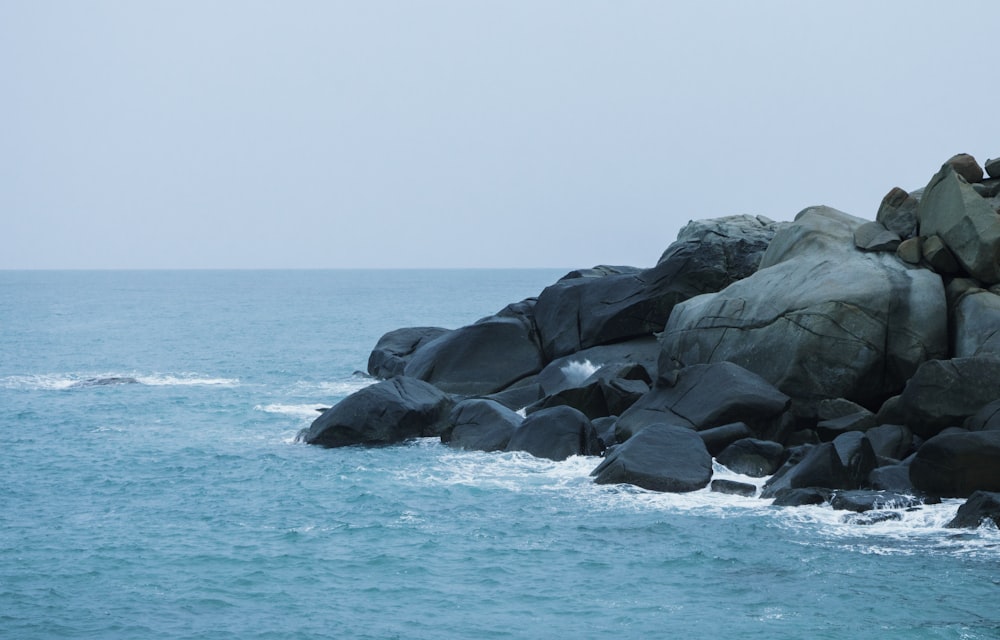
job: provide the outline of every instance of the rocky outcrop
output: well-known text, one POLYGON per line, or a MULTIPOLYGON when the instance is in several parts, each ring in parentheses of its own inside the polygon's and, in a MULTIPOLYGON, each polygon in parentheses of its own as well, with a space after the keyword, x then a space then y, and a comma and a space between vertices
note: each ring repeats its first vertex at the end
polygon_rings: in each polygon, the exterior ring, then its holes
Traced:
POLYGON ((453 400, 434 386, 416 379, 400 376, 367 387, 349 396, 327 410, 297 437, 300 441, 326 447, 337 447, 361 444, 368 445, 392 444, 419 437, 438 436, 447 426, 447 418, 453 405, 453 400))
MULTIPOLYGON (((594 473, 598 482, 626 482, 655 490, 688 491, 705 487, 712 478, 711 455, 734 471, 768 479, 761 494, 780 504, 831 500, 865 514, 850 514, 850 523, 867 524, 900 515, 881 507, 877 491, 959 497, 1000 488, 1000 343, 1000 181, 996 161, 987 161, 988 180, 971 156, 960 154, 948 160, 926 187, 909 192, 894 187, 882 201, 872 222, 826 207, 810 207, 786 224, 747 215, 688 223, 654 268, 603 266, 573 271, 541 293, 474 324, 453 330, 419 327, 386 333, 371 354, 369 371, 390 379, 342 400, 301 433, 305 441, 328 446, 389 443, 429 435, 462 449, 521 451, 556 460, 610 451, 594 473)), ((755 486, 716 479, 714 490, 751 494, 755 486)))
POLYGON ((712 475, 711 457, 701 439, 692 429, 676 425, 654 424, 642 430, 625 443, 614 448, 605 459, 591 474, 598 484, 630 484, 654 491, 669 492, 687 492, 700 489, 708 485, 712 475))
POLYGON ((946 306, 942 280, 934 272, 905 265, 890 254, 861 252, 854 248, 853 232, 863 221, 827 207, 813 207, 797 215, 795 223, 778 231, 756 273, 715 294, 699 296, 676 306, 662 338, 665 357, 677 367, 728 360, 752 371, 794 399, 809 414, 823 398, 840 397, 871 406, 898 392, 923 361, 947 355, 946 306))

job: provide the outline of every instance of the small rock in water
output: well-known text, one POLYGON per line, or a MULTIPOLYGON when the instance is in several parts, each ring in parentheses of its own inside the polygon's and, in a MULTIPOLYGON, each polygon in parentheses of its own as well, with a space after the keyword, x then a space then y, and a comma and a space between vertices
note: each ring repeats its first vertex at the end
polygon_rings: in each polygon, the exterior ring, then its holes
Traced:
POLYGON ((717 479, 711 481, 710 490, 713 492, 751 497, 755 495, 756 491, 756 487, 752 484, 729 480, 721 479, 717 479))
POLYGON ((853 513, 845 515, 841 521, 847 524, 866 525, 870 525, 888 521, 897 521, 902 520, 902 514, 896 511, 872 511, 858 514, 853 513))

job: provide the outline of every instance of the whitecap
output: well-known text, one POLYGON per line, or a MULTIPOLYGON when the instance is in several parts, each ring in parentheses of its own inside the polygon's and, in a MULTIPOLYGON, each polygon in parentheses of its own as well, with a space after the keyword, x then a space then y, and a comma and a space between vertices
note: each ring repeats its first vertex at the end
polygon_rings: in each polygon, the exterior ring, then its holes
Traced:
POLYGON ((160 374, 155 374, 144 376, 138 375, 134 376, 139 383, 151 386, 235 386, 240 384, 239 378, 209 377, 201 376, 197 374, 185 373, 180 375, 160 374))
POLYGON ((597 371, 598 367, 591 363, 588 359, 581 361, 571 361, 565 364, 560 370, 565 378, 568 386, 577 386, 581 384, 597 371))
POLYGON ((319 416, 319 411, 326 406, 312 403, 308 404, 294 404, 272 403, 264 405, 260 404, 253 407, 254 410, 266 413, 286 415, 310 421, 319 416))

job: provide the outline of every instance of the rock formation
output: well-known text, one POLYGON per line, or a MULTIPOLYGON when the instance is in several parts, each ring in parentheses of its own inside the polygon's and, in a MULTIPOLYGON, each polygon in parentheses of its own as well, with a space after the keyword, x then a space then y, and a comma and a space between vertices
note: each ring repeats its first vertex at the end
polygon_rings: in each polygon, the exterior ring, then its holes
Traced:
MULTIPOLYGON (((490 451, 522 451, 552 459, 608 453, 593 473, 598 483, 629 483, 655 491, 693 491, 711 483, 713 454, 732 470, 768 479, 761 496, 785 505, 831 501, 852 512, 875 510, 855 520, 863 525, 887 518, 884 505, 907 503, 897 493, 931 499, 1000 491, 1000 169, 1000 160, 986 161, 986 176, 971 155, 951 157, 921 190, 891 189, 867 221, 829 207, 809 207, 784 224, 747 215, 690 222, 651 269, 604 266, 573 271, 540 293, 469 326, 451 330, 418 327, 387 333, 371 353, 369 373, 388 379, 341 401, 303 431, 302 440, 319 445, 384 444, 420 436, 438 436, 452 447, 490 451)), ((963 523, 995 516, 996 493, 986 493, 981 505, 963 523)), ((717 482, 713 490, 750 495, 753 484, 717 482)))

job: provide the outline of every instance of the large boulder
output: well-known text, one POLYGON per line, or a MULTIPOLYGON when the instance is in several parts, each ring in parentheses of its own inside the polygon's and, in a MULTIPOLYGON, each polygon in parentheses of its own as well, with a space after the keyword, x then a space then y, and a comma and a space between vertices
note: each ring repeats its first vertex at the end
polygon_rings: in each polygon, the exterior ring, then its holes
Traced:
POLYGON ((909 239, 915 236, 917 229, 917 215, 918 201, 903 189, 895 187, 884 197, 876 214, 876 221, 903 239, 909 239))
POLYGON ((697 433, 683 426, 663 424, 656 424, 648 427, 633 436, 629 441, 614 448, 605 459, 591 474, 597 484, 630 484, 654 491, 669 492, 687 492, 701 489, 708 485, 712 475, 711 457, 697 433))
POLYGON ((748 216, 735 217, 692 223, 685 227, 655 267, 636 273, 613 273, 599 277, 565 278, 545 289, 539 296, 535 314, 543 348, 548 359, 554 359, 589 347, 650 335, 661 330, 675 304, 692 296, 721 289, 733 281, 746 276, 754 271, 774 231, 775 223, 748 216))
POLYGON ((404 370, 405 375, 426 381, 449 393, 471 396, 495 393, 528 376, 540 372, 544 362, 531 313, 533 302, 525 301, 475 323, 447 333, 425 344, 412 355, 404 370))
POLYGON ((920 232, 922 236, 938 235, 966 271, 978 280, 988 284, 1000 283, 1000 217, 985 199, 978 194, 968 182, 957 173, 951 164, 946 163, 927 185, 919 204, 918 213, 920 232))
POLYGON ((701 430, 741 421, 757 431, 764 431, 780 418, 789 406, 790 399, 758 375, 730 362, 718 362, 713 364, 695 365, 679 370, 673 379, 661 379, 658 384, 620 416, 616 429, 618 441, 623 442, 648 425, 661 422, 684 425, 697 430, 701 430))
POLYGON ((959 358, 990 354, 1000 356, 1000 296, 990 291, 976 288, 965 292, 953 307, 954 356, 959 358))
POLYGON ((412 355, 421 347, 433 340, 449 332, 448 329, 437 327, 410 327, 393 330, 385 334, 380 338, 370 354, 367 367, 368 373, 374 377, 386 379, 403 374, 406 364, 412 355))
POLYGON ((910 479, 916 489, 932 496, 965 498, 977 491, 1000 491, 1000 431, 971 432, 942 434, 930 439, 919 449, 910 466, 910 479))
POLYGON ((1000 357, 975 357, 944 360, 930 360, 922 365, 907 383, 900 397, 899 404, 903 414, 905 424, 917 435, 923 438, 932 437, 948 427, 962 425, 967 418, 975 414, 986 405, 1000 398, 1000 389, 994 381, 1000 380, 1000 357))
POLYGON ((523 451, 540 458, 546 458, 559 461, 575 455, 599 455, 603 448, 595 428, 589 419, 579 411, 567 406, 558 406, 539 411, 528 416, 512 434, 506 451, 523 451))
POLYGON ((923 361, 947 355, 947 311, 943 285, 938 274, 905 264, 889 254, 857 251, 852 232, 865 221, 827 207, 813 207, 799 213, 794 223, 782 228, 774 237, 757 272, 717 293, 695 297, 676 306, 662 338, 661 376, 670 361, 676 366, 729 361, 751 370, 794 399, 801 414, 815 415, 816 403, 825 398, 842 397, 869 407, 877 407, 885 398, 898 392, 923 361))
POLYGON ((438 436, 448 426, 447 418, 453 405, 451 398, 432 385, 409 377, 399 376, 361 389, 327 410, 306 429, 300 432, 298 439, 307 443, 328 447, 337 447, 361 444, 366 445, 382 445, 396 443, 412 438, 438 436))
POLYGON ((441 441, 456 449, 487 451, 501 451, 505 450, 513 433, 524 419, 514 411, 493 400, 478 398, 464 400, 455 405, 448 419, 449 425, 441 434, 441 441))

